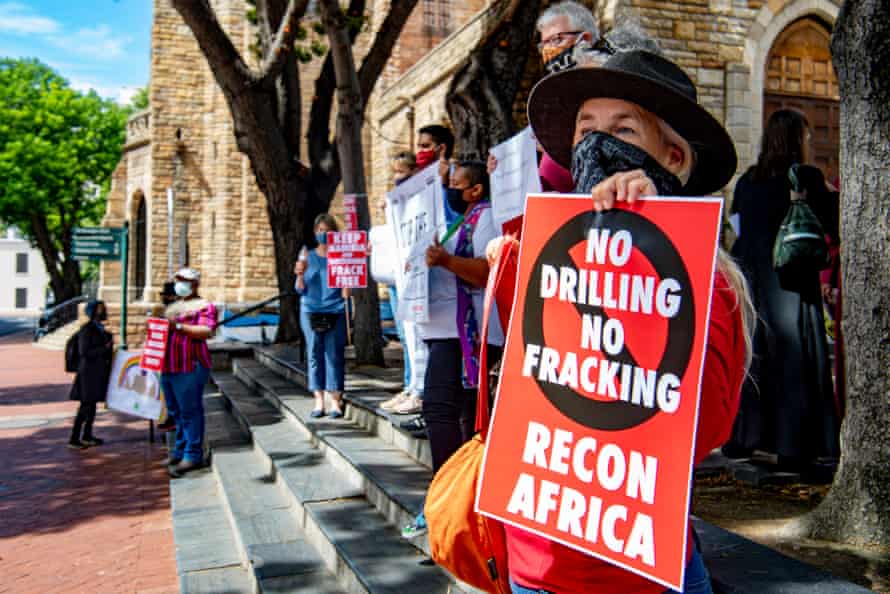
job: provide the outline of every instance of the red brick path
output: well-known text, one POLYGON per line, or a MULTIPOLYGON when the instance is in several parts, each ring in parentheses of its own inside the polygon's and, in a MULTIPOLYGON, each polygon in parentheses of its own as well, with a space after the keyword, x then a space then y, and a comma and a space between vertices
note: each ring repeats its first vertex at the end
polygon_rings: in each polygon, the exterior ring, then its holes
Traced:
POLYGON ((0 339, 0 569, 0 593, 169 594, 178 592, 170 509, 168 479, 158 462, 166 455, 160 445, 147 443, 148 423, 101 410, 96 422, 95 434, 107 441, 103 446, 75 452, 65 448, 77 404, 68 400, 71 376, 63 372, 63 354, 34 348, 25 334, 0 339))

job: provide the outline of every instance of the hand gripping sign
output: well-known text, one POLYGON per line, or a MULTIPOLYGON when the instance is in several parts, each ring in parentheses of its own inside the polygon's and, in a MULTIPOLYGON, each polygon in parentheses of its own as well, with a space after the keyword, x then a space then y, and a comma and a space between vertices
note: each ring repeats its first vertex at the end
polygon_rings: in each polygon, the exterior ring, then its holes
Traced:
POLYGON ((531 195, 528 200, 521 245, 516 295, 477 502, 480 512, 627 569, 670 588, 681 589, 685 566, 690 487, 705 343, 722 205, 720 199, 654 198, 601 213, 591 212, 590 196, 531 195))
POLYGON ((327 243, 328 249, 327 256, 328 286, 332 288, 367 288, 367 231, 346 231, 344 232, 327 232, 327 243))
POLYGON ((139 364, 141 368, 150 371, 159 372, 163 371, 163 367, 166 350, 166 346, 169 330, 169 323, 167 319, 150 317, 146 319, 146 338, 139 364))

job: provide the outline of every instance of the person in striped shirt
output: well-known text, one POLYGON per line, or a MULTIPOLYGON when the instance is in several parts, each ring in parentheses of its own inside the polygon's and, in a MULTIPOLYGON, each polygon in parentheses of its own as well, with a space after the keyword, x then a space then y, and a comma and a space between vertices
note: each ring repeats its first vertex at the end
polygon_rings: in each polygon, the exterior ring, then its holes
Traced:
POLYGON ((161 379, 163 392, 173 396, 169 400, 175 402, 175 407, 168 407, 176 427, 176 443, 167 460, 168 471, 175 478, 204 465, 204 453, 203 449, 204 427, 203 391, 211 369, 210 353, 206 342, 214 333, 217 323, 217 310, 214 304, 201 298, 198 294, 201 273, 191 268, 184 268, 176 272, 174 290, 179 299, 167 307, 165 315, 170 324, 170 329, 161 379))

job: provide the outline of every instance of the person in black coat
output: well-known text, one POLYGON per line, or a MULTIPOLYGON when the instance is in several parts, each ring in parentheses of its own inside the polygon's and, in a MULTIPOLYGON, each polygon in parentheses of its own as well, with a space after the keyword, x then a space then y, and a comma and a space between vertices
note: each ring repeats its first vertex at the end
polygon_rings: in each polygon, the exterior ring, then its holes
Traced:
MULTIPOLYGON (((755 449, 777 454, 780 466, 797 471, 818 457, 838 457, 839 419, 834 405, 832 382, 823 315, 819 271, 804 271, 795 290, 784 289, 772 264, 772 251, 780 226, 790 206, 790 184, 787 170, 794 163, 805 163, 808 155, 809 126, 803 114, 790 110, 779 110, 769 117, 758 162, 741 177, 736 185, 731 211, 739 216, 740 234, 731 251, 747 278, 758 317, 753 346, 754 358, 748 379, 743 387, 741 404, 730 442, 723 449, 729 457, 745 457, 755 449)), ((819 169, 809 166, 800 168, 799 178, 806 192, 807 203, 820 221, 826 234, 836 240, 838 236, 839 205, 837 193, 829 190, 819 169)))
POLYGON ((78 369, 69 398, 80 402, 68 446, 73 449, 84 449, 90 446, 100 445, 104 442, 93 435, 93 424, 95 419, 97 403, 105 400, 112 362, 113 348, 113 336, 105 330, 103 323, 107 318, 107 310, 103 301, 93 300, 86 305, 86 313, 90 320, 78 331, 78 344, 79 358, 78 369))

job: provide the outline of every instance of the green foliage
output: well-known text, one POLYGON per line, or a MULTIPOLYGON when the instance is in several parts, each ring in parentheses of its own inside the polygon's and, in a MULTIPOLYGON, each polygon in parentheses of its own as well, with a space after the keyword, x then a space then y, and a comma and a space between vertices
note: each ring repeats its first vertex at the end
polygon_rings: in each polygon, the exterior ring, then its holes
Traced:
POLYGON ((127 109, 99 97, 94 91, 84 94, 70 88, 68 82, 53 70, 36 60, 16 60, 1 58, 0 63, 0 219, 16 226, 29 236, 34 237, 34 222, 44 222, 58 251, 65 253, 65 240, 74 226, 98 224, 103 214, 111 174, 120 158, 125 135, 127 109))
MULTIPOLYGON (((294 49, 294 54, 298 62, 304 64, 311 62, 314 58, 322 58, 327 55, 328 47, 325 43, 327 32, 325 26, 318 17, 306 16, 298 26, 295 36, 294 49)), ((348 11, 343 8, 342 15, 348 30, 353 35, 365 30, 369 22, 367 15, 348 11)), ((263 59, 263 43, 257 30, 255 42, 249 45, 249 51, 259 60, 263 59)), ((258 25, 258 17, 255 0, 247 0, 248 9, 245 14, 247 21, 254 25, 258 25)))
POLYGON ((149 107, 150 102, 149 99, 148 87, 146 86, 137 90, 131 100, 130 105, 134 111, 141 111, 149 107))

